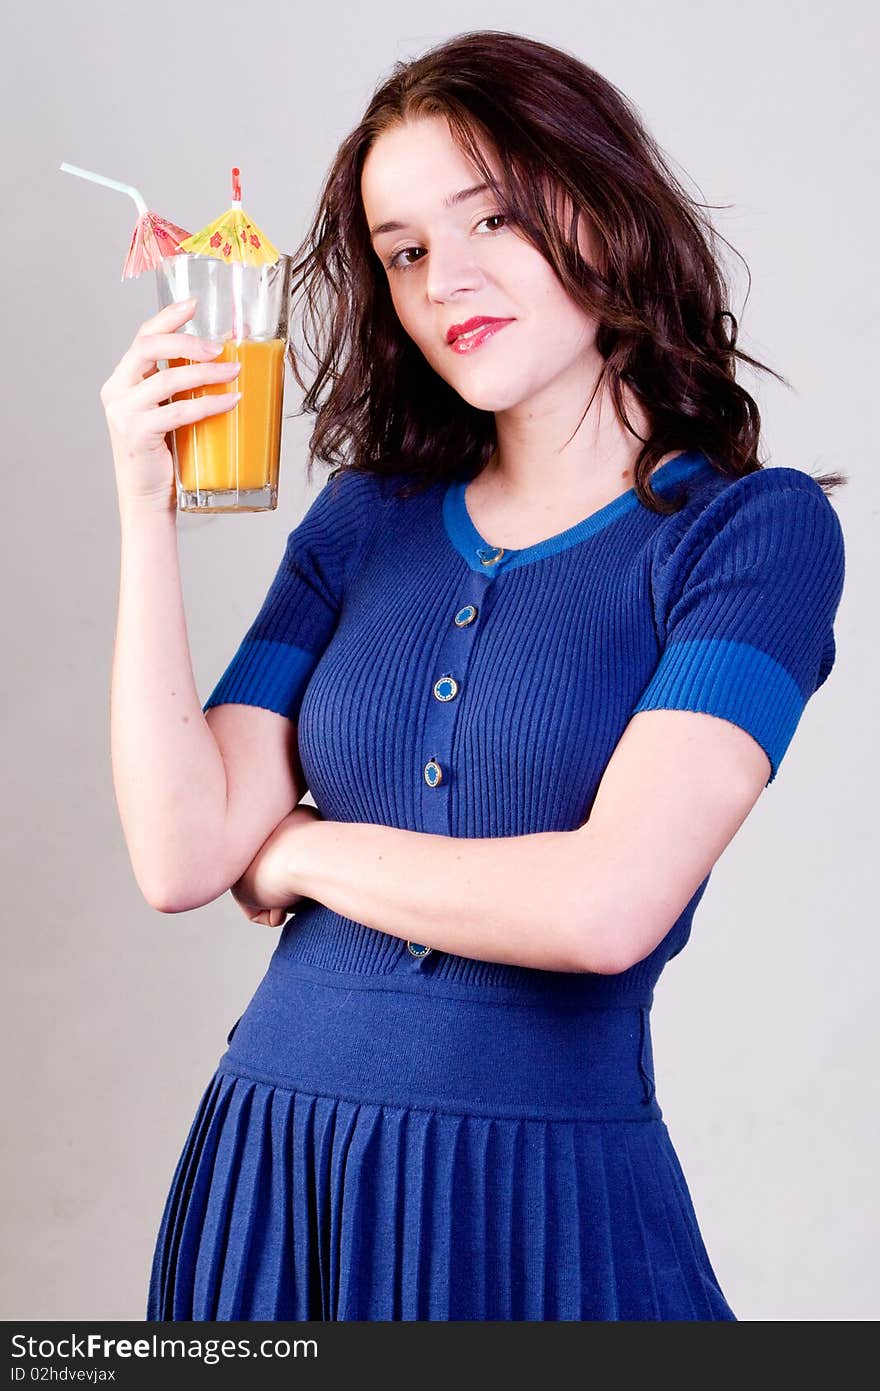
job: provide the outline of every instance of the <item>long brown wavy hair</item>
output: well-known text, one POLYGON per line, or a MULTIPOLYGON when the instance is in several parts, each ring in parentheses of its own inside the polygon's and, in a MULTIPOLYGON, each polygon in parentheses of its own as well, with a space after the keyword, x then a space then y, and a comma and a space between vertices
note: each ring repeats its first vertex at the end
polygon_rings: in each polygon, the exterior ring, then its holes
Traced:
MULTIPOLYGON (((371 245, 360 189, 365 157, 380 134, 406 120, 445 116, 452 137, 497 196, 503 212, 550 263, 570 296, 597 324, 596 345, 604 364, 584 415, 604 381, 621 422, 637 438, 622 401, 624 384, 644 409, 649 431, 635 463, 633 485, 640 502, 660 513, 675 511, 677 503, 654 492, 646 480, 656 464, 670 450, 701 450, 720 472, 733 478, 757 471, 761 420, 755 400, 734 378, 737 359, 791 387, 785 378, 736 347, 738 326, 716 249, 717 233, 699 204, 683 189, 628 98, 600 74, 564 50, 507 31, 485 30, 462 33, 410 61, 399 62, 374 94, 360 123, 341 144, 324 183, 313 224, 293 258, 290 361, 304 398, 301 411, 317 416, 309 443, 308 478, 316 458, 343 471, 406 475, 404 494, 455 476, 474 476, 487 463, 497 444, 494 413, 474 408, 435 372, 400 324, 380 262, 371 245), (302 291, 303 339, 317 366, 310 386, 302 377, 293 340, 298 292, 302 291), (595 264, 587 264, 578 247, 578 217, 585 217, 597 250, 595 264), (548 186, 573 213, 567 234, 545 199, 548 186), (501 183, 487 166, 480 145, 497 157, 501 183)), ((833 472, 815 478, 826 492, 850 479, 833 472)))

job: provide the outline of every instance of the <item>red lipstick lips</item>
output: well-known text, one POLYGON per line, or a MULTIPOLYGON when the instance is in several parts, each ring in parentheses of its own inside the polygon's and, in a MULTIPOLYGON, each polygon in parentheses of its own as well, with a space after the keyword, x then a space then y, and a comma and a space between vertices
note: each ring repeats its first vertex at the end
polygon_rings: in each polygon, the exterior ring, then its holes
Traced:
POLYGON ((481 343, 494 332, 513 320, 486 316, 476 316, 461 324, 451 326, 446 334, 447 343, 457 352, 467 351, 481 343))
POLYGON ((447 343, 452 343, 457 337, 480 327, 485 324, 511 322, 507 319, 502 319, 485 316, 478 316, 470 319, 462 324, 454 324, 448 330, 446 336, 447 343))

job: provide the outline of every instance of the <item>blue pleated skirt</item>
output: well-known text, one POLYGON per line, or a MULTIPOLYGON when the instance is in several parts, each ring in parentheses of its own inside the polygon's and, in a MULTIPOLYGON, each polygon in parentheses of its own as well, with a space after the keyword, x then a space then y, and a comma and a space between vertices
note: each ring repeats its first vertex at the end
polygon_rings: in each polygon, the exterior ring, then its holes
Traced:
POLYGON ((596 1005, 579 976, 545 978, 536 990, 489 991, 437 981, 416 971, 369 977, 309 966, 276 953, 206 1087, 175 1170, 161 1219, 149 1286, 147 1320, 735 1320, 710 1264, 685 1179, 660 1111, 654 1084, 649 1001, 596 1005))

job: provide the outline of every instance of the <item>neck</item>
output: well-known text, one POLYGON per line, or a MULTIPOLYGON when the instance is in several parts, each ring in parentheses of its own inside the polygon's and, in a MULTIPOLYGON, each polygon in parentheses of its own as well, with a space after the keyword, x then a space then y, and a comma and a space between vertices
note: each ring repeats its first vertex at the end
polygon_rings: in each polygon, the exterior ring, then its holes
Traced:
MULTIPOLYGON (((562 412, 536 409, 532 401, 522 409, 495 413, 497 446, 483 471, 486 481, 492 480, 502 491, 523 496, 539 494, 572 495, 630 487, 642 443, 617 416, 611 401, 599 393, 572 437, 577 420, 560 419, 562 412)), ((649 423, 629 391, 624 388, 624 403, 632 427, 645 437, 649 423)), ((666 459, 681 451, 673 451, 666 459)))

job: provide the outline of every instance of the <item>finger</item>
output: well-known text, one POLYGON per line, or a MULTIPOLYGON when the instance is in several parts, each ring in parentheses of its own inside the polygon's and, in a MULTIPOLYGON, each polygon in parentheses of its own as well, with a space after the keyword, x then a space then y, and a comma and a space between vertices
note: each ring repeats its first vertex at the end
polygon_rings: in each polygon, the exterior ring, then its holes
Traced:
POLYGON ((233 410, 238 404, 241 394, 223 392, 194 398, 185 399, 158 406, 145 412, 143 419, 145 436, 154 437, 196 422, 204 417, 216 415, 233 410))
POLYGON ((240 375, 240 366, 236 363, 221 363, 198 362, 184 366, 162 369, 138 383, 131 388, 130 404, 132 408, 144 408, 169 400, 172 396, 186 391, 199 390, 211 395, 211 388, 222 389, 224 385, 235 383, 240 375))
POLYGON ((272 927, 278 927, 282 925, 284 920, 285 915, 283 910, 272 909, 274 910, 264 910, 251 919, 252 922, 272 927))
POLYGON ((194 296, 185 300, 175 301, 159 310, 156 314, 144 321, 138 330, 138 336, 155 332, 161 332, 189 321, 193 317, 197 300, 194 296))
POLYGON ((192 334, 164 333, 137 335, 119 363, 116 374, 125 386, 136 385, 149 374, 155 373, 159 359, 170 360, 181 358, 191 361, 208 362, 216 359, 222 350, 222 344, 213 343, 192 334))

